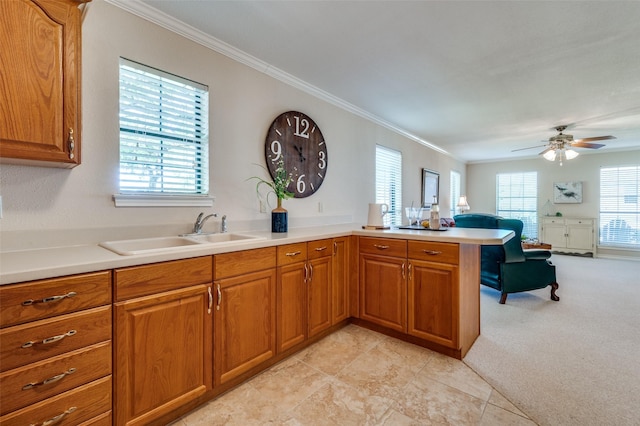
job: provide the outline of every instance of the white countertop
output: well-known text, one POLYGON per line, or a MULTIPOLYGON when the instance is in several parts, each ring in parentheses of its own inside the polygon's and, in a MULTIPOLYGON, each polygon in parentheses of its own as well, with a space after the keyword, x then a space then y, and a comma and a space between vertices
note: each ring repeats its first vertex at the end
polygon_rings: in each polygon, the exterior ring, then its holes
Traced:
POLYGON ((196 245, 169 252, 123 256, 112 252, 95 244, 80 245, 0 252, 0 285, 117 268, 244 250, 336 237, 353 235, 444 242, 484 245, 496 245, 503 244, 515 235, 512 231, 496 229, 451 228, 446 231, 406 230, 395 229, 385 230, 365 230, 359 225, 349 224, 291 229, 288 233, 276 234, 268 232, 248 232, 249 234, 259 236, 264 238, 226 246, 222 245, 216 246, 196 245))

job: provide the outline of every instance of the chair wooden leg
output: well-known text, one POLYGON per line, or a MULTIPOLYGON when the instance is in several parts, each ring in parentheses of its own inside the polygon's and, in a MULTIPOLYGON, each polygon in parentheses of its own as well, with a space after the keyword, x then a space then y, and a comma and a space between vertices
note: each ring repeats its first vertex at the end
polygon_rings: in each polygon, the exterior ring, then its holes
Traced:
POLYGON ((555 301, 559 301, 561 299, 556 295, 556 291, 559 287, 559 284, 556 282, 555 282, 551 284, 551 300, 555 301))
POLYGON ((505 304, 508 294, 506 293, 502 293, 501 296, 499 303, 501 304, 505 304))

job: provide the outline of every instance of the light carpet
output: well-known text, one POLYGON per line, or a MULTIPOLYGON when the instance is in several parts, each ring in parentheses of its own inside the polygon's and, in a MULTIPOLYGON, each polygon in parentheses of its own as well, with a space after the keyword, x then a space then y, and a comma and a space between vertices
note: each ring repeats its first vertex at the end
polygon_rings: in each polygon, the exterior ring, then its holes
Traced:
POLYGON ((553 254, 551 261, 556 265, 560 302, 549 300, 550 288, 509 295, 505 305, 499 305, 499 292, 481 285, 481 334, 463 361, 539 425, 640 425, 640 364, 637 359, 640 349, 640 262, 632 261, 579 257, 553 254))

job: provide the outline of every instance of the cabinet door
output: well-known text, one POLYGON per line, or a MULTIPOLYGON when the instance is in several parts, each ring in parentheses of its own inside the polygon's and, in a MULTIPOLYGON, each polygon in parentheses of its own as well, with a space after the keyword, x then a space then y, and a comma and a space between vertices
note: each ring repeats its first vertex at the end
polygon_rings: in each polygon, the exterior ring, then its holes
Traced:
POLYGON ((308 274, 308 268, 304 262, 300 262, 295 264, 279 267, 277 279, 278 284, 277 293, 277 321, 278 325, 277 342, 278 351, 281 352, 304 341, 307 336, 307 293, 306 278, 308 274))
POLYGON ((567 247, 566 229, 564 223, 546 223, 546 221, 543 225, 543 229, 542 242, 549 244, 551 244, 553 248, 563 248, 567 247))
POLYGON ((214 326, 215 330, 214 369, 215 384, 223 384, 253 368, 274 356, 276 352, 276 313, 275 309, 276 295, 276 268, 215 281, 217 296, 214 326))
POLYGON ((331 308, 332 304, 331 297, 332 269, 332 258, 328 256, 308 261, 309 275, 307 282, 309 298, 309 313, 308 317, 309 325, 309 337, 313 336, 330 327, 332 323, 332 313, 331 308))
POLYGON ((121 302, 115 304, 116 320, 115 360, 114 365, 116 383, 114 388, 116 425, 144 425, 201 395, 213 387, 211 358, 213 348, 210 285, 198 285, 121 302))
POLYGON ((593 237, 594 239, 593 228, 590 222, 589 224, 585 225, 567 225, 567 247, 570 248, 586 250, 593 250, 593 237))
POLYGON ((360 318, 402 332, 406 332, 406 304, 407 298, 406 275, 406 259, 366 254, 360 254, 360 318))
POLYGON ((459 315, 458 302, 459 298, 458 281, 458 267, 454 265, 414 260, 412 259, 409 266, 408 317, 408 334, 456 349, 458 348, 458 321, 459 315))
POLYGON ((36 160, 42 164, 61 165, 72 167, 80 163, 80 81, 81 28, 78 2, 70 0, 39 0, 35 1, 0 1, 0 14, 3 18, 0 28, 0 67, 3 71, 0 79, 4 95, 0 97, 0 140, 1 146, 0 157, 23 160, 36 160))
POLYGON ((349 266, 349 237, 334 238, 333 247, 332 272, 332 324, 336 324, 341 321, 349 317, 349 275, 350 271, 349 266))

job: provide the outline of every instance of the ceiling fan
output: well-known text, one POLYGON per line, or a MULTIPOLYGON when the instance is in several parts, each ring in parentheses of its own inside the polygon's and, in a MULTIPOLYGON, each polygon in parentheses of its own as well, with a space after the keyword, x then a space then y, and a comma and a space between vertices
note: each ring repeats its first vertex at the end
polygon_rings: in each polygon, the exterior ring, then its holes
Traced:
POLYGON ((550 137, 547 144, 513 150, 513 152, 541 147, 547 148, 538 154, 550 161, 559 159, 561 167, 564 159, 571 160, 580 154, 571 148, 579 148, 598 149, 606 145, 603 144, 591 143, 593 141, 598 141, 602 140, 615 139, 615 137, 610 135, 578 139, 574 139, 572 135, 562 133, 567 129, 568 125, 561 125, 554 128, 558 131, 558 135, 550 137))

